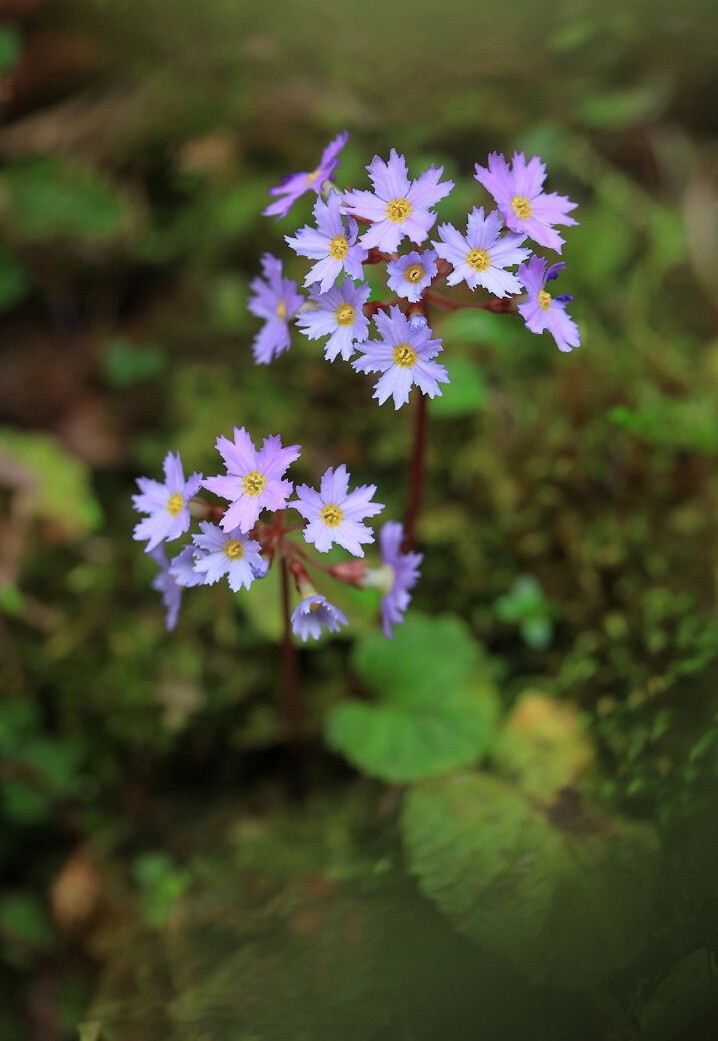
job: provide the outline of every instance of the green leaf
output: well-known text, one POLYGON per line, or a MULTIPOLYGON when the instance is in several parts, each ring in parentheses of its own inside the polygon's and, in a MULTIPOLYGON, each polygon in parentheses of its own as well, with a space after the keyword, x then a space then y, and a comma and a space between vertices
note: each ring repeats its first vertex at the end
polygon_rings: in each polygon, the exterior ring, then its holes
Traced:
POLYGON ((679 962, 660 983, 638 1013, 638 1018, 645 1036, 655 1041, 669 1041, 683 1032, 701 1015, 714 1008, 718 997, 718 976, 714 956, 705 948, 693 952, 679 962))
POLYGON ((27 955, 27 948, 35 948, 38 953, 51 950, 55 942, 55 935, 42 902, 33 893, 22 891, 15 891, 3 897, 0 903, 0 931, 9 939, 5 953, 9 960, 16 962, 14 954, 27 955), (13 941, 17 941, 17 950, 15 950, 13 941))
POLYGON ((481 368, 469 358, 457 357, 447 364, 451 383, 442 385, 442 394, 431 401, 430 408, 432 415, 439 417, 456 418, 473 414, 482 408, 486 399, 486 385, 481 368))
POLYGON ((123 338, 114 338, 105 345, 103 362, 106 379, 110 385, 122 389, 127 388, 158 375, 167 367, 167 357, 165 351, 159 346, 155 344, 137 345, 123 338))
POLYGON ((25 270, 11 254, 4 249, 0 249, 0 312, 8 309, 25 296, 29 289, 29 280, 25 270))
POLYGON ((526 691, 519 699, 498 735, 493 753, 493 761, 499 772, 532 796, 548 802, 554 798, 561 789, 575 786, 581 778, 587 774, 595 762, 595 749, 585 732, 579 711, 573 702, 559 701, 538 691, 526 691))
POLYGON ((22 43, 19 31, 13 27, 8 26, 4 26, 0 28, 0 75, 5 75, 19 58, 22 48, 22 43))
POLYGON ((635 960, 649 934, 659 844, 651 827, 583 813, 558 822, 517 791, 493 777, 476 774, 459 774, 423 783, 405 796, 402 821, 409 868, 418 877, 420 888, 461 931, 493 954, 508 958, 534 981, 580 989, 593 986, 598 978, 635 960))
POLYGON ((113 238, 127 227, 131 215, 128 207, 112 184, 95 171, 73 161, 42 157, 36 157, 15 161, 4 169, 0 178, 4 213, 23 238, 38 242, 50 242, 59 239, 69 239, 84 242, 99 242, 113 238))
POLYGON ((362 771, 391 783, 404 783, 440 774, 477 761, 491 741, 496 713, 496 695, 482 671, 478 669, 478 647, 460 620, 447 616, 433 620, 411 615, 390 642, 376 633, 357 643, 353 659, 354 669, 378 698, 374 703, 355 701, 338 705, 331 711, 327 725, 327 741, 362 771))
POLYGON ((71 537, 96 529, 102 520, 100 508, 90 489, 88 469, 82 463, 68 452, 54 437, 44 434, 33 434, 0 427, 0 454, 5 454, 25 467, 34 491, 34 513, 41 519, 51 522, 71 537))

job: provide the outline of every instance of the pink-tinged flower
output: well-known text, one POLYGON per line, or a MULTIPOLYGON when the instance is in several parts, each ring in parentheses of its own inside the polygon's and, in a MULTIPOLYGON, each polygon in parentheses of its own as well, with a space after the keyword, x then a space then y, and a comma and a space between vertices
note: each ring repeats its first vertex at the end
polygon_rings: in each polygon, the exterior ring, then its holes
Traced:
POLYGON ((233 442, 222 436, 217 438, 216 447, 224 460, 228 474, 204 479, 203 486, 231 503, 221 521, 222 528, 226 531, 236 528, 244 532, 250 532, 263 508, 272 511, 284 508, 293 486, 291 481, 282 479, 287 467, 299 457, 301 450, 299 444, 283 448, 280 436, 265 437, 261 450, 257 451, 246 429, 234 427, 233 442))
POLYGON ((149 514, 135 526, 133 536, 135 540, 148 539, 146 551, 150 552, 163 541, 172 541, 188 530, 190 522, 189 502, 198 491, 202 481, 202 474, 194 473, 185 481, 183 469, 179 453, 168 453, 164 461, 165 484, 142 476, 136 480, 141 493, 132 496, 133 507, 139 512, 149 514))
POLYGON ((555 193, 544 193, 542 189, 546 174, 545 165, 538 157, 531 158, 527 164, 524 153, 514 153, 511 168, 502 154, 490 153, 488 160, 488 169, 476 164, 476 179, 493 195, 509 229, 514 232, 527 235, 537 243, 561 253, 564 238, 554 229, 553 225, 576 225, 577 221, 566 215, 578 205, 555 193))
POLYGON ((257 277, 249 285, 254 295, 250 297, 247 306, 251 313, 260 318, 265 319, 265 324, 253 341, 253 349, 254 359, 257 364, 267 364, 290 347, 289 321, 297 312, 304 302, 304 297, 299 292, 295 282, 282 276, 282 262, 268 253, 262 256, 261 261, 264 278, 257 277))
POLYGON ((483 207, 474 208, 468 218, 465 237, 449 223, 441 224, 437 230, 442 241, 434 244, 440 257, 452 264, 454 269, 447 277, 447 284, 454 286, 464 280, 472 290, 481 286, 497 297, 502 297, 522 291, 522 286, 516 275, 504 270, 527 259, 532 254, 528 248, 518 248, 527 236, 508 233, 502 237, 503 220, 495 210, 485 217, 483 207))
POLYGON ((387 639, 393 636, 393 626, 402 622, 411 599, 410 592, 420 577, 419 566, 423 559, 423 554, 412 552, 403 553, 401 548, 404 537, 404 528, 400 522, 388 521, 380 528, 379 539, 382 567, 375 569, 369 569, 361 581, 363 587, 378 588, 382 594, 381 606, 383 631, 387 639))
POLYGON ((163 604, 166 609, 165 627, 168 632, 174 630, 178 619, 183 590, 177 583, 170 570, 170 566, 164 546, 158 546, 148 553, 161 569, 152 582, 152 588, 161 594, 163 604))
POLYGON ((363 544, 374 542, 374 535, 367 525, 361 523, 365 518, 375 516, 385 506, 371 501, 376 489, 376 485, 360 486, 350 493, 348 489, 349 475, 345 466, 341 465, 335 469, 329 468, 322 477, 319 492, 306 485, 299 485, 296 490, 297 498, 290 503, 310 522, 303 530, 305 540, 316 547, 319 552, 327 552, 335 542, 357 556, 364 557, 363 544))
POLYGON ((562 261, 547 269, 546 261, 535 256, 519 268, 517 274, 528 293, 528 300, 518 305, 518 310, 530 331, 537 334, 547 331, 553 336, 559 349, 565 353, 580 345, 580 332, 575 322, 565 311, 566 304, 572 300, 572 296, 564 295, 552 296, 544 287, 547 281, 554 280, 565 266, 562 261))
POLYGON ((286 216, 294 202, 307 191, 312 190, 320 194, 323 184, 331 178, 339 163, 338 155, 347 143, 349 136, 347 132, 341 132, 325 149, 316 168, 311 172, 299 172, 284 178, 279 185, 270 189, 270 195, 280 197, 263 211, 264 215, 273 216, 277 219, 286 216))
POLYGON ((318 228, 307 225, 298 231, 296 236, 285 236, 286 241, 297 254, 317 261, 310 270, 304 281, 305 288, 319 282, 319 292, 327 292, 343 270, 354 279, 363 279, 363 263, 368 257, 368 251, 357 243, 358 231, 356 221, 351 218, 345 218, 342 213, 342 199, 337 191, 331 190, 326 203, 318 198, 313 211, 318 228))
POLYGON ((388 163, 376 156, 367 168, 375 192, 355 190, 344 192, 345 205, 353 215, 370 220, 373 224, 360 238, 361 244, 368 249, 374 247, 390 253, 395 251, 404 235, 418 245, 425 239, 436 218, 430 208, 450 193, 454 186, 452 181, 439 182, 444 168, 431 167, 416 180, 410 182, 405 158, 392 149, 388 163))
POLYGON ((419 301, 423 292, 430 284, 438 270, 436 262, 437 254, 434 250, 426 250, 422 252, 413 251, 387 264, 388 285, 398 296, 415 303, 419 301))
POLYGON ((331 362, 340 354, 343 360, 349 360, 354 352, 354 343, 363 341, 368 337, 369 321, 363 313, 363 307, 370 297, 371 289, 367 282, 355 288, 351 279, 343 279, 342 285, 332 287, 327 293, 310 296, 310 304, 314 309, 301 312, 297 320, 298 327, 312 340, 329 335, 325 348, 325 358, 331 362))
POLYGON ((357 346, 362 356, 351 362, 356 371, 383 373, 375 386, 374 396, 381 405, 392 395, 396 410, 408 401, 411 388, 415 383, 423 393, 432 398, 441 394, 438 382, 449 383, 449 377, 445 366, 433 360, 443 349, 440 339, 433 339, 428 324, 410 321, 397 306, 391 306, 388 316, 381 312, 376 315, 375 322, 382 339, 378 340, 369 340, 357 346))
POLYGON ((199 551, 194 563, 194 570, 203 574, 206 584, 215 584, 223 575, 227 577, 230 588, 235 592, 250 586, 255 579, 264 577, 268 570, 268 561, 261 555, 259 543, 243 534, 239 528, 226 532, 210 522, 200 522, 201 534, 194 535, 193 540, 199 551))
POLYGON ((322 595, 316 593, 303 598, 293 611, 290 619, 293 632, 305 642, 310 637, 318 641, 323 629, 332 632, 338 631, 340 627, 348 624, 348 620, 342 611, 333 605, 322 595))

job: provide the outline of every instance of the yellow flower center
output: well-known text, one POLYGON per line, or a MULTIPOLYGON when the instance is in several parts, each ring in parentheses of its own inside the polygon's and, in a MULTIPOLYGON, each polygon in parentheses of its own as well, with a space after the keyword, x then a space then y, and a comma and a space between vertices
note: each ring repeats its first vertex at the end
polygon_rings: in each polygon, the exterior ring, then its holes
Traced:
POLYGON ((341 303, 335 310, 335 318, 338 325, 343 326, 350 326, 355 320, 356 311, 354 307, 347 303, 341 303))
POLYGON ((337 504, 325 504, 320 511, 319 517, 328 527, 333 528, 339 525, 342 521, 344 517, 343 511, 337 504))
POLYGON ((317 178, 321 172, 321 167, 319 167, 307 175, 306 180, 306 185, 308 186, 312 185, 317 178))
POLYGON ((343 260, 349 251, 349 245, 345 236, 339 235, 331 239, 328 250, 329 255, 334 259, 339 260, 343 260))
POLYGON ((244 547, 242 541, 230 539, 226 543, 224 547, 224 552, 226 556, 232 560, 237 560, 242 558, 244 554, 244 547))
POLYGON ((417 354, 409 344, 405 343, 395 347, 392 354, 393 360, 396 365, 403 368, 410 368, 414 366, 418 358, 417 354))
POLYGON ((417 263, 407 266, 404 272, 404 277, 406 281, 416 284, 425 276, 425 268, 420 264, 417 263))
POLYGON ((538 303, 542 311, 546 312, 550 309, 552 297, 547 291, 542 289, 538 294, 538 303))
POLYGON ((532 207, 530 201, 524 196, 516 194, 511 201, 511 206, 515 214, 518 218, 523 220, 531 218, 532 214, 532 207))
POLYGON ((309 605, 309 608, 310 612, 314 612, 318 610, 321 606, 321 602, 315 601, 309 605))
POLYGON ((398 223, 408 218, 412 211, 413 207, 406 198, 397 198, 392 200, 387 204, 385 212, 387 217, 390 221, 398 223))
POLYGON ((263 474, 258 471, 253 471, 244 476, 242 483, 242 487, 244 492, 251 497, 255 497, 261 494, 267 484, 267 479, 263 474))
POLYGON ((276 308, 276 313, 280 320, 284 320, 286 318, 287 310, 286 303, 282 298, 279 302, 276 308))
POLYGON ((490 257, 487 251, 478 248, 474 248, 469 251, 466 256, 466 263, 474 270, 480 273, 485 271, 490 267, 491 263, 490 257))
POLYGON ((168 513, 172 516, 177 516, 184 508, 185 504, 183 495, 177 491, 169 497, 166 507, 168 513))

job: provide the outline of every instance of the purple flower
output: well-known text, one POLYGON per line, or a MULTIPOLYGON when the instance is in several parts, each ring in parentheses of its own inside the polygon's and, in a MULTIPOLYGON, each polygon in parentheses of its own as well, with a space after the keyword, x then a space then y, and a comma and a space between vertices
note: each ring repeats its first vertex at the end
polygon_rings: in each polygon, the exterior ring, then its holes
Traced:
POLYGON ((303 532, 305 540, 316 547, 321 552, 327 552, 335 542, 357 556, 364 557, 363 544, 373 542, 375 537, 368 526, 360 522, 365 518, 373 516, 382 511, 385 506, 370 501, 376 490, 376 485, 362 486, 349 493, 348 489, 349 475, 345 466, 341 465, 335 469, 329 468, 322 477, 319 492, 306 485, 299 485, 296 490, 297 498, 290 503, 309 521, 303 532))
POLYGON ((544 193, 542 189, 546 174, 545 166, 538 157, 533 157, 527 164, 524 153, 514 153, 511 169, 503 155, 491 153, 488 159, 488 169, 476 164, 476 179, 493 195, 509 230, 527 235, 540 245, 553 249, 560 253, 565 239, 552 228, 556 224, 570 226, 578 223, 566 214, 578 205, 564 196, 553 193, 544 193))
POLYGON ((432 339, 430 327, 426 324, 413 323, 395 306, 391 306, 388 315, 380 312, 376 315, 375 322, 382 339, 366 341, 358 347, 362 355, 351 363, 357 371, 383 373, 376 385, 373 397, 383 404, 389 396, 393 396, 395 409, 408 402, 411 385, 416 384, 422 392, 432 398, 441 394, 437 382, 449 382, 448 372, 443 365, 433 360, 443 349, 440 339, 432 339))
POLYGON ((226 532, 210 522, 200 522, 201 533, 193 536, 194 543, 200 551, 194 564, 195 571, 203 574, 206 584, 213 584, 226 575, 231 589, 236 593, 242 588, 248 588, 256 578, 264 577, 268 570, 268 561, 261 556, 259 543, 243 534, 239 528, 226 532))
POLYGON ((499 298, 522 291, 522 286, 516 275, 503 270, 527 259, 531 254, 528 248, 518 248, 527 236, 508 233, 502 237, 503 220, 495 210, 484 217, 484 208, 474 208, 468 218, 466 236, 462 236, 450 223, 441 224, 437 229, 442 241, 435 244, 438 255, 453 265, 454 269, 447 277, 447 284, 454 286, 464 279, 471 289, 481 286, 499 298))
POLYGON ((258 317, 265 319, 265 324, 253 341, 254 360, 258 364, 267 364, 290 347, 290 338, 288 322, 297 312, 305 300, 295 282, 282 276, 282 262, 268 253, 262 256, 261 261, 264 279, 257 277, 251 283, 250 287, 255 295, 250 298, 247 306, 251 313, 258 317))
POLYGON ((354 215, 373 221, 372 226, 361 237, 360 242, 367 248, 375 247, 390 253, 395 251, 403 236, 408 236, 412 242, 419 244, 425 239, 436 218, 429 208, 450 193, 454 186, 452 181, 439 182, 444 169, 431 167, 413 182, 409 180, 405 158, 392 149, 388 163, 376 156, 367 168, 375 192, 354 190, 344 193, 345 204, 354 215))
POLYGON ((327 293, 310 297, 310 304, 314 304, 314 309, 302 312, 297 321, 299 327, 311 340, 330 335, 325 347, 325 358, 330 362, 335 360, 339 353, 344 360, 349 360, 354 352, 354 344, 365 340, 368 336, 369 322, 363 312, 363 307, 370 295, 371 289, 367 282, 356 288, 351 279, 343 279, 342 285, 332 287, 327 293))
POLYGON ((324 183, 329 180, 339 164, 338 154, 345 146, 349 136, 347 132, 341 132, 325 149, 316 168, 311 173, 299 172, 285 177, 279 185, 270 189, 270 195, 280 197, 263 211, 264 215, 280 218, 286 216, 294 202, 303 194, 311 189, 319 194, 324 183))
POLYGON ((556 341, 559 351, 568 352, 580 345, 580 332, 575 322, 565 311, 566 304, 573 298, 565 295, 553 296, 543 288, 547 281, 554 279, 565 266, 562 261, 547 269, 546 261, 535 256, 519 268, 517 274, 528 292, 528 300, 518 305, 518 310, 524 319, 528 329, 534 333, 549 331, 556 341))
POLYGON ((323 628, 330 632, 338 631, 341 626, 349 624, 343 612, 329 602, 323 595, 315 594, 306 597, 298 604, 292 613, 290 620, 293 632, 305 642, 309 636, 316 640, 320 637, 323 628))
POLYGON ((418 302, 423 292, 430 284, 437 273, 437 253, 433 250, 426 250, 422 252, 413 251, 387 264, 388 285, 397 295, 414 303, 418 302))
POLYGON ((317 200, 313 211, 317 226, 316 230, 307 225, 298 231, 296 236, 284 236, 287 242, 297 254, 317 261, 310 270, 304 282, 305 288, 318 282, 320 292, 327 292, 343 270, 354 279, 363 279, 362 263, 368 258, 367 250, 356 244, 358 233, 356 221, 349 217, 345 227, 342 211, 342 200, 340 194, 333 190, 325 203, 321 198, 317 200))
POLYGON ((148 553, 159 567, 160 571, 152 581, 152 588, 161 593, 162 601, 167 611, 165 625, 167 632, 172 631, 175 627, 178 619, 182 596, 182 589, 177 583, 170 570, 170 566, 164 546, 159 546, 148 553))
POLYGON ((168 453, 164 461, 165 484, 142 476, 136 480, 141 494, 132 495, 133 507, 139 512, 150 514, 135 526, 133 536, 135 540, 149 539, 145 551, 150 552, 164 540, 172 541, 188 530, 190 522, 189 502, 198 491, 202 481, 202 474, 194 473, 185 482, 183 469, 179 453, 168 453))
POLYGON ((257 451, 245 428, 235 428, 233 442, 222 436, 217 438, 216 447, 224 460, 228 473, 205 479, 203 485, 209 490, 232 503, 221 520, 221 527, 226 531, 237 527, 244 532, 249 532, 255 524, 262 509, 276 510, 285 508, 287 498, 292 492, 292 481, 281 480, 288 466, 297 459, 301 451, 299 444, 283 448, 280 436, 265 437, 261 450, 257 451))
POLYGON ((193 568, 200 555, 195 545, 186 545, 181 552, 169 562, 169 572, 178 586, 186 588, 206 584, 206 576, 193 568))
POLYGON ((411 599, 410 591, 419 579, 420 573, 418 569, 423 559, 423 554, 412 552, 402 553, 401 548, 404 537, 404 529, 401 523, 394 521, 387 521, 379 531, 379 540, 382 563, 388 571, 388 580, 384 588, 381 602, 383 631, 387 638, 391 638, 393 634, 392 626, 402 622, 411 599))

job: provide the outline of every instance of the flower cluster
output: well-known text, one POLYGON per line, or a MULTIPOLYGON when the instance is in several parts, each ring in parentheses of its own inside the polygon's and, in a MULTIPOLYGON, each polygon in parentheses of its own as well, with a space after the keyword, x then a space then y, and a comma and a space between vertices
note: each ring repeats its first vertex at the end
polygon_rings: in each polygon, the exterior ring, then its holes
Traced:
POLYGON ((312 188, 318 195, 313 212, 315 222, 284 238, 296 255, 314 262, 304 278, 305 300, 294 282, 283 276, 280 259, 263 257, 264 279, 254 279, 250 308, 266 321, 254 342, 255 361, 265 364, 288 348, 290 318, 310 340, 325 338, 325 358, 350 361, 355 371, 380 374, 372 396, 381 404, 391 397, 396 409, 407 403, 413 386, 431 398, 441 394, 440 384, 450 381, 446 367, 437 360, 444 347, 425 320, 432 308, 447 310, 468 306, 520 315, 531 333, 549 332, 562 352, 580 345, 580 331, 565 310, 571 296, 550 294, 545 285, 564 267, 532 253, 535 245, 561 253, 564 239, 555 228, 577 224, 569 214, 577 205, 564 196, 544 191, 546 168, 540 159, 515 152, 510 161, 498 153, 490 153, 486 167, 475 164, 475 179, 493 198, 494 210, 475 205, 467 215, 465 231, 445 221, 435 228, 437 239, 425 245, 438 217, 434 207, 455 188, 451 180, 442 180, 443 168, 432 166, 412 179, 405 158, 392 149, 387 161, 377 156, 366 166, 372 189, 339 190, 333 180, 348 135, 342 133, 327 147, 314 174, 296 173, 270 192, 283 198, 264 212, 287 216, 295 199, 312 188), (373 301, 363 266, 385 264, 387 288, 394 298, 373 301), (436 292, 442 281, 450 288, 461 284, 492 295, 481 302, 463 304, 436 292), (407 242, 407 252, 397 252, 407 242))
POLYGON ((197 472, 186 480, 179 454, 168 453, 164 463, 165 483, 139 477, 140 494, 133 496, 134 509, 146 515, 135 527, 134 539, 147 541, 146 550, 160 569, 153 582, 167 609, 166 627, 170 631, 177 623, 183 590, 191 586, 212 585, 224 578, 234 592, 250 588, 255 581, 265 577, 276 558, 291 570, 301 599, 291 616, 292 629, 301 639, 318 638, 322 630, 335 631, 348 622, 344 614, 313 587, 307 565, 336 580, 359 587, 373 587, 381 589, 384 631, 391 636, 391 627, 402 620, 410 599, 410 591, 418 580, 420 555, 402 552, 403 527, 397 522, 387 522, 378 534, 382 565, 372 570, 364 560, 364 546, 375 541, 374 531, 364 522, 382 512, 384 505, 375 501, 376 485, 350 486, 350 475, 345 465, 327 469, 316 489, 306 484, 296 485, 284 475, 301 454, 300 445, 283 446, 280 436, 267 436, 258 450, 245 428, 234 428, 232 439, 217 437, 216 446, 227 472, 207 478, 197 472), (291 535, 300 530, 304 542, 323 554, 336 544, 353 554, 353 559, 329 566, 314 560, 291 535), (189 531, 192 518, 198 519, 198 531, 169 559, 163 543, 173 542, 189 531), (201 486, 229 504, 212 503, 196 495, 201 486), (294 509, 302 518, 298 524, 285 525, 285 512, 294 509), (259 518, 264 512, 272 515, 268 521, 259 518))

